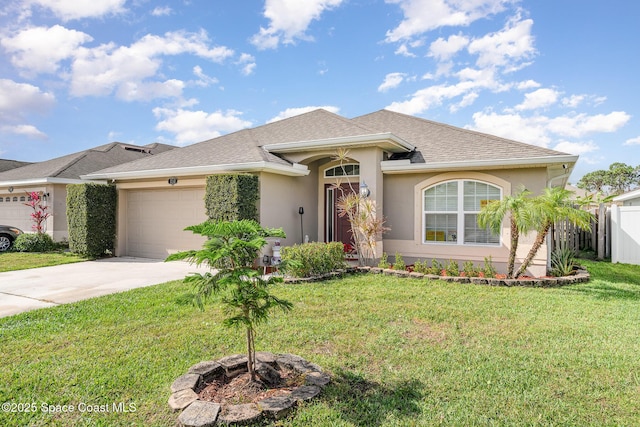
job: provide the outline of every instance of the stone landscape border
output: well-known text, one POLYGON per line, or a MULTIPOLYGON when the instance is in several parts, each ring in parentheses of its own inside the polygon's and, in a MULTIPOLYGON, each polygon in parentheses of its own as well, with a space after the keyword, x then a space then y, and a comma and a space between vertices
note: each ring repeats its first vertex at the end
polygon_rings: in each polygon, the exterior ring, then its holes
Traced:
POLYGON ((171 395, 167 403, 175 411, 182 411, 178 417, 178 424, 185 427, 203 427, 219 425, 245 425, 257 422, 264 417, 277 420, 286 416, 294 409, 298 402, 311 400, 317 396, 330 381, 330 376, 317 365, 309 362, 300 356, 289 354, 275 354, 268 352, 256 352, 257 365, 264 364, 275 368, 288 369, 304 376, 305 384, 297 387, 285 396, 266 398, 255 403, 222 406, 218 403, 200 400, 198 393, 208 382, 223 375, 232 378, 247 372, 247 356, 238 354, 225 357, 216 361, 205 361, 192 366, 185 374, 177 378, 171 385, 171 395))
POLYGON ((352 267, 341 270, 324 275, 310 278, 285 278, 285 283, 300 283, 324 280, 339 277, 345 274, 361 273, 390 275, 402 278, 407 278, 433 280, 441 280, 456 283, 514 287, 512 286, 533 287, 557 287, 580 283, 584 283, 590 281, 590 275, 586 269, 582 268, 578 268, 573 275, 560 277, 537 277, 533 278, 527 277, 515 279, 507 279, 472 277, 452 276, 443 276, 413 272, 402 270, 384 269, 376 267, 352 267))

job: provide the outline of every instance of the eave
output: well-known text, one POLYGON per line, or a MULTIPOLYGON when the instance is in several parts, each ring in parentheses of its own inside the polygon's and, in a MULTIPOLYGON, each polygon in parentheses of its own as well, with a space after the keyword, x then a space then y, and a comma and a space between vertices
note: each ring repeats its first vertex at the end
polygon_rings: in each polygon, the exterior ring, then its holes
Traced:
POLYGON ((381 162, 381 169, 383 173, 388 174, 416 173, 423 172, 434 172, 467 169, 479 170, 484 169, 497 169, 531 167, 546 167, 552 165, 556 166, 561 165, 566 169, 570 170, 578 159, 578 156, 572 155, 562 155, 558 156, 548 156, 542 157, 520 158, 477 160, 443 162, 411 163, 410 160, 389 160, 381 162))
POLYGON ((282 154, 300 152, 318 151, 322 150, 342 148, 377 147, 392 153, 402 153, 414 151, 415 147, 408 142, 398 137, 391 133, 374 134, 344 137, 281 143, 267 144, 262 147, 268 152, 282 154))

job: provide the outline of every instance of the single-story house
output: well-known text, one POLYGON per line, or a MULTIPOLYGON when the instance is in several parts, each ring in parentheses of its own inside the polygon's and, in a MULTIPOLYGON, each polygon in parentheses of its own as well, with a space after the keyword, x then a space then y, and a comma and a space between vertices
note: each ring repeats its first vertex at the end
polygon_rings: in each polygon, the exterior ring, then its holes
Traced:
POLYGON ((612 201, 617 204, 621 206, 640 206, 640 188, 619 195, 613 198, 612 201))
MULTIPOLYGON (((182 229, 206 219, 203 199, 206 175, 237 172, 257 174, 260 184, 259 214, 262 225, 284 228, 288 238, 281 245, 312 241, 351 241, 348 222, 336 214, 336 200, 341 194, 335 183, 350 183, 355 190, 365 185, 390 229, 378 242, 379 256, 383 250, 392 257, 397 250, 406 259, 470 260, 480 264, 489 255, 498 267, 508 259, 509 229, 506 220, 501 235, 477 227, 476 214, 487 201, 515 193, 523 185, 535 194, 550 186, 565 186, 578 157, 569 154, 385 110, 350 119, 320 109, 308 113, 253 128, 246 129, 182 148, 83 175, 82 179, 114 182, 119 190, 118 226, 116 255, 162 258, 171 252, 199 247, 203 240, 182 229), (342 165, 334 158, 338 149, 348 150, 348 162, 342 165)), ((547 250, 543 247, 530 270, 531 274, 544 274, 547 262, 547 250)), ((530 240, 521 242, 518 255, 523 260, 534 236, 528 236, 530 240)))
POLYGON ((156 143, 142 146, 114 142, 80 152, 37 163, 15 162, 17 166, 0 173, 0 223, 17 227, 30 233, 33 224, 30 216, 32 209, 24 204, 28 199, 28 193, 39 192, 48 206, 51 214, 46 223, 46 229, 55 241, 65 240, 68 236, 66 213, 66 185, 87 182, 79 176, 109 167, 147 157, 176 148, 170 145, 156 143))

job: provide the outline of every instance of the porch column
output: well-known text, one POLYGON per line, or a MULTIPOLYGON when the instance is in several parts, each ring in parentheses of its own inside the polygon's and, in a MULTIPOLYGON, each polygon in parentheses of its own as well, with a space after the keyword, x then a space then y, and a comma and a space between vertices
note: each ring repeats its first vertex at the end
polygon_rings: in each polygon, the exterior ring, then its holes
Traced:
MULTIPOLYGON (((383 176, 380 165, 384 154, 381 149, 372 149, 354 149, 350 152, 350 156, 359 162, 360 166, 360 184, 366 183, 370 191, 370 199, 376 201, 376 211, 378 218, 382 217, 384 210, 383 176)), ((384 250, 382 236, 380 236, 376 243, 376 257, 379 258, 384 250)))

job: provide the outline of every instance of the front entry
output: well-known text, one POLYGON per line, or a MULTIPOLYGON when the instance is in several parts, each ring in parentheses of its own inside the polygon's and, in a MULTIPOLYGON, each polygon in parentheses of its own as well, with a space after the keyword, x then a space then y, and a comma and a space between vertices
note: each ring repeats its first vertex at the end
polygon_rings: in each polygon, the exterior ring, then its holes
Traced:
POLYGON ((325 184, 325 242, 329 242, 340 241, 340 242, 353 245, 353 237, 351 231, 351 227, 347 216, 338 216, 337 204, 339 199, 344 195, 350 194, 359 191, 359 183, 342 183, 339 188, 331 184, 325 184))

